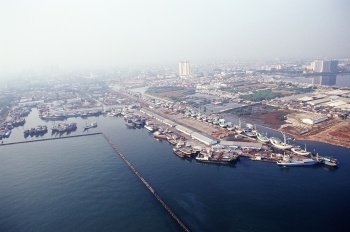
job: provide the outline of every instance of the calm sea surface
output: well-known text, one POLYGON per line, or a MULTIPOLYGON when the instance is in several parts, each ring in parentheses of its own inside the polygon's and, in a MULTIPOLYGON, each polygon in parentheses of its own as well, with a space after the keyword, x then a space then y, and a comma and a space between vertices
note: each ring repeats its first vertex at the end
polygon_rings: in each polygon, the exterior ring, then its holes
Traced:
MULTIPOLYGON (((233 166, 207 165, 179 158, 172 153, 172 147, 166 142, 158 142, 144 129, 127 129, 122 118, 99 117, 87 119, 68 119, 77 122, 80 127, 76 133, 82 133, 82 128, 87 121, 97 121, 99 126, 94 131, 102 131, 106 133, 185 223, 194 231, 270 231, 350 231, 350 150, 320 143, 306 142, 309 149, 316 148, 319 153, 331 155, 338 158, 341 163, 339 169, 331 170, 323 167, 303 168, 279 168, 276 164, 259 162, 242 159, 233 166)), ((164 210, 107 144, 101 135, 94 136, 0 147, 0 231, 165 231, 178 231, 178 227, 164 210)), ((44 123, 37 116, 37 111, 33 110, 24 127, 14 129, 12 135, 5 142, 23 140, 23 130, 44 123)), ((295 143, 304 144, 303 140, 295 143)), ((43 137, 51 137, 50 133, 43 137)))

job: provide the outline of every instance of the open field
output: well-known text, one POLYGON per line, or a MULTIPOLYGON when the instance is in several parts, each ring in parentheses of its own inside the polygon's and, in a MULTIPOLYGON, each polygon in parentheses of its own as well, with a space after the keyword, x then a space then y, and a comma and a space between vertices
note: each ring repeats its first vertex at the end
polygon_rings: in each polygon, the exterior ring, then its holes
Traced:
POLYGON ((193 88, 177 87, 171 86, 167 86, 165 87, 150 87, 146 92, 146 93, 163 98, 166 98, 172 100, 176 100, 176 101, 184 99, 187 95, 190 95, 195 93, 195 91, 193 88))

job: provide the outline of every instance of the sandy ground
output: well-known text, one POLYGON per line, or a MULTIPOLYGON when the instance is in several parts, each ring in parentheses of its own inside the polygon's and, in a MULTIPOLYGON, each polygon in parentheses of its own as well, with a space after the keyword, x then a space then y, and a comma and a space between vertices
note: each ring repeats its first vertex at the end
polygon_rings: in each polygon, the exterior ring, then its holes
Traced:
POLYGON ((345 120, 347 121, 341 121, 330 127, 314 135, 312 135, 308 136, 308 139, 317 140, 315 141, 320 141, 332 144, 346 147, 350 148, 350 120, 345 120))

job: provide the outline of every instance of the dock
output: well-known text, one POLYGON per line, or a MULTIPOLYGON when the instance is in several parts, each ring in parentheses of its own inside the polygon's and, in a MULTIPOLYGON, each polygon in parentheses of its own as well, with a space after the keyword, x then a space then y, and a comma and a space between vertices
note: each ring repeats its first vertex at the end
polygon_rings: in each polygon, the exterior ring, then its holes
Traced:
POLYGON ((161 198, 155 191, 153 188, 137 170, 119 150, 105 134, 102 134, 103 136, 110 145, 113 148, 117 155, 119 155, 131 170, 140 180, 151 193, 162 206, 169 214, 179 226, 183 231, 188 232, 190 231, 188 227, 186 226, 166 203, 161 198))
POLYGON ((18 141, 16 142, 4 143, 0 144, 0 146, 14 145, 19 144, 29 143, 38 142, 54 140, 65 139, 81 137, 90 136, 99 135, 103 134, 101 132, 97 132, 95 133, 90 133, 75 135, 67 136, 55 137, 39 139, 31 140, 18 141))

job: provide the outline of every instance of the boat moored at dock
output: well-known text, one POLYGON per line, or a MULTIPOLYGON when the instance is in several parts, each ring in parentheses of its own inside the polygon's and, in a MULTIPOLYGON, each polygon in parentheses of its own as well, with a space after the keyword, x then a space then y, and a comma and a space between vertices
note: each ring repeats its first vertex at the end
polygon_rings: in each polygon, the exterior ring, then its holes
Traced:
POLYGON ((329 167, 334 167, 332 168, 338 167, 338 163, 337 159, 329 157, 319 157, 319 161, 323 164, 329 167))
POLYGON ((298 155, 307 156, 311 153, 307 151, 305 147, 305 149, 301 149, 300 147, 293 147, 292 149, 291 147, 291 151, 296 154, 298 155))
POLYGON ((270 141, 268 137, 263 135, 264 134, 259 133, 258 132, 256 137, 258 141, 264 143, 268 143, 270 141))
POLYGON ((84 130, 87 130, 92 128, 96 128, 97 126, 97 122, 92 122, 88 124, 86 124, 86 127, 85 125, 84 130))
POLYGON ((274 137, 272 137, 269 139, 272 146, 278 149, 283 150, 290 149, 294 146, 293 145, 287 144, 286 137, 283 133, 284 141, 282 141, 278 138, 274 137))
POLYGON ((290 156, 286 155, 284 155, 282 160, 281 161, 277 161, 277 165, 282 166, 312 166, 320 163, 319 162, 319 161, 309 158, 302 158, 300 159, 290 158, 290 156))
POLYGON ((155 130, 154 126, 150 125, 145 125, 144 128, 145 128, 149 131, 152 132, 156 131, 155 130))

